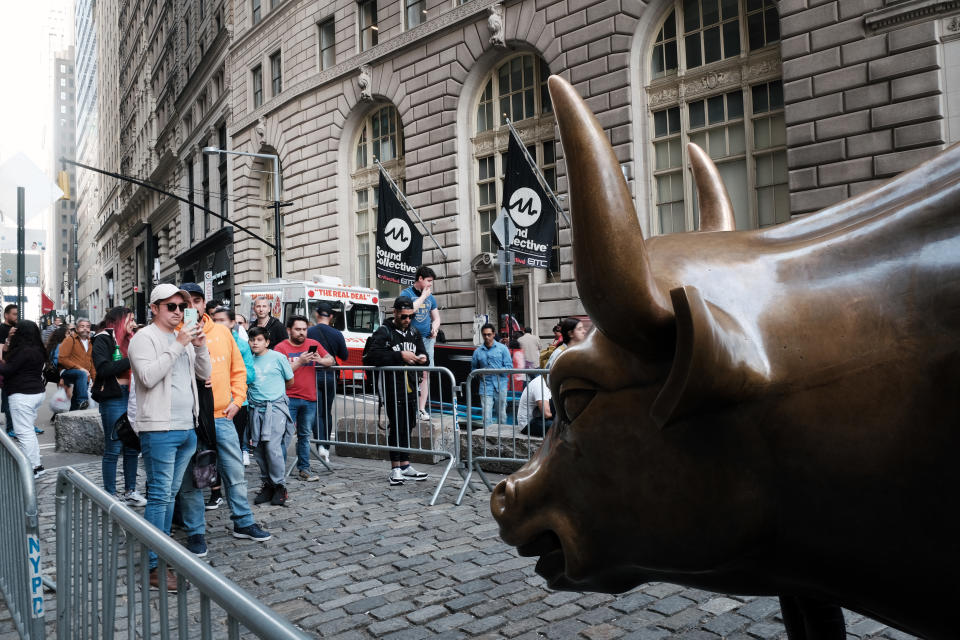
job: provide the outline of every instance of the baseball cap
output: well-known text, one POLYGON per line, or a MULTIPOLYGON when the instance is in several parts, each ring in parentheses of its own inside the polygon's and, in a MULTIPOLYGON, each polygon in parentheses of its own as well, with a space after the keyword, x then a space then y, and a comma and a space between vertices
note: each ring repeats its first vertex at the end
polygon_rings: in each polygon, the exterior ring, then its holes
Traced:
POLYGON ((320 301, 315 308, 315 312, 321 315, 332 315, 333 311, 333 307, 329 302, 325 301, 320 301))
POLYGON ((203 298, 205 298, 205 293, 203 287, 195 283, 189 282, 191 283, 182 283, 181 286, 182 290, 187 292, 191 295, 198 295, 203 298))
POLYGON ((395 299, 393 307, 396 310, 413 309, 413 302, 411 298, 407 296, 400 296, 395 299))
POLYGON ((152 289, 150 299, 150 304, 154 304, 178 294, 182 295, 185 303, 190 301, 190 294, 186 291, 177 287, 175 284, 165 283, 157 286, 152 289))

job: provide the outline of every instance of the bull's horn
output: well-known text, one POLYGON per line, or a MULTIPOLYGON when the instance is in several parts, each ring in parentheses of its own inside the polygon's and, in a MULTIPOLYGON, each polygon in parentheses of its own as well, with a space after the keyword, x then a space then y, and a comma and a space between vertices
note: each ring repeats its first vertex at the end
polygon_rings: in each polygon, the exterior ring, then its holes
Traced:
POLYGON ((694 143, 688 143, 687 147, 694 179, 697 189, 700 218, 700 231, 735 231, 735 220, 733 207, 728 193, 716 166, 704 150, 694 143))
POLYGON ((660 336, 662 329, 672 329, 673 315, 668 299, 658 288, 651 271, 643 236, 629 192, 618 162, 604 132, 589 109, 570 84, 557 76, 550 76, 548 85, 558 123, 566 166, 572 223, 574 270, 580 296, 586 310, 600 330, 616 343, 635 350, 660 336))

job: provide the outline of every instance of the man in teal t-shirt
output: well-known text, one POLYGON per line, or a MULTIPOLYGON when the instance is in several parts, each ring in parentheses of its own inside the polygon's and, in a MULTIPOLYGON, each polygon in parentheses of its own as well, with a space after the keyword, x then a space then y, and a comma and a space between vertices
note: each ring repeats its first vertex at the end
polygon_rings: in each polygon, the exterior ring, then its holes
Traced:
MULTIPOLYGON (((399 296, 408 296, 413 302, 413 308, 416 314, 411 322, 411 327, 415 328, 421 335, 431 365, 435 364, 434 355, 434 350, 436 339, 441 323, 437 302, 431 292, 436 274, 429 266, 420 266, 416 272, 414 284, 401 292, 399 296)), ((418 409, 417 415, 419 420, 429 420, 430 416, 426 409, 429 398, 429 374, 424 372, 419 388, 418 409)))

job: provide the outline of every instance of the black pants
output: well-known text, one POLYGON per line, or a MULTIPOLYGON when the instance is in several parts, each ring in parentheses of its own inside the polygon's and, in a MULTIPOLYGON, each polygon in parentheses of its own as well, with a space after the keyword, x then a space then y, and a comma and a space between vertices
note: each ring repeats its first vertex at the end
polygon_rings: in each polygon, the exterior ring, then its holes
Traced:
MULTIPOLYGON (((416 394, 407 396, 414 402, 406 402, 404 397, 398 400, 388 399, 385 403, 388 422, 388 445, 399 447, 410 448, 410 432, 417 423, 417 409, 416 394)), ((390 450, 390 462, 406 461, 409 457, 409 452, 397 450, 390 450)))
POLYGON ((316 421, 314 427, 314 438, 321 440, 329 440, 329 434, 335 431, 332 415, 332 409, 336 393, 336 376, 334 372, 317 372, 317 402, 316 421))
POLYGON ((241 450, 249 450, 250 448, 247 435, 247 429, 249 421, 248 406, 242 406, 233 419, 240 443, 241 450))

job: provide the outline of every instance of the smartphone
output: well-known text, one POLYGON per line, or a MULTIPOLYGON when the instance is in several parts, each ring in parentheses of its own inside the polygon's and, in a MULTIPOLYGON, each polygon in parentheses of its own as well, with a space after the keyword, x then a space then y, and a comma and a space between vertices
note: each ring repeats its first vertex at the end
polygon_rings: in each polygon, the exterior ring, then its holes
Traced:
POLYGON ((198 323, 198 311, 194 308, 191 307, 184 310, 184 325, 186 326, 198 323))
POLYGON ((311 353, 316 353, 317 351, 317 345, 312 345, 308 348, 308 352, 311 353))

